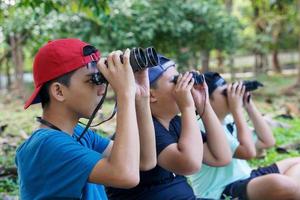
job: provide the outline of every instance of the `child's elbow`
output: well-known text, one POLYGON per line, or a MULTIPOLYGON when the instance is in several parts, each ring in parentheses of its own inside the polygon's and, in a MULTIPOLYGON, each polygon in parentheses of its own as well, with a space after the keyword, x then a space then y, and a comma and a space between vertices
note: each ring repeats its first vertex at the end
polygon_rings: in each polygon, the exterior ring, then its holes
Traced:
POLYGON ((175 168, 174 167, 171 171, 179 175, 185 176, 194 174, 198 172, 199 171, 200 171, 202 164, 202 162, 198 162, 188 161, 190 162, 185 162, 181 164, 178 164, 175 168))
POLYGON ((230 164, 231 160, 232 162, 232 155, 228 156, 224 156, 216 158, 212 159, 214 160, 207 161, 207 164, 214 167, 222 167, 227 165, 230 164))
POLYGON ((120 183, 122 183, 122 188, 125 189, 129 189, 134 187, 138 185, 140 181, 140 177, 138 173, 130 173, 130 172, 125 174, 121 177, 120 178, 120 183))
POLYGON ((256 156, 257 154, 255 148, 254 150, 249 150, 246 154, 244 159, 249 160, 257 157, 256 156))
POLYGON ((139 177, 132 177, 134 178, 130 178, 127 182, 125 187, 123 188, 128 189, 135 187, 139 184, 140 180, 139 177))
POLYGON ((154 159, 152 159, 146 162, 147 161, 142 162, 141 160, 140 166, 140 170, 143 171, 148 171, 152 169, 157 165, 157 161, 156 158, 154 159))
POLYGON ((183 175, 191 175, 197 173, 199 170, 200 172, 200 170, 202 166, 202 162, 200 162, 197 160, 189 162, 185 168, 184 173, 183 171, 183 175))
POLYGON ((226 148, 228 149, 224 149, 223 154, 218 158, 219 166, 225 166, 231 163, 232 159, 232 153, 230 149, 231 148, 226 148))
POLYGON ((225 156, 217 161, 219 167, 225 166, 229 164, 232 160, 232 156, 231 155, 229 156, 225 156))
POLYGON ((265 143, 265 148, 270 148, 274 146, 275 146, 276 142, 274 138, 271 139, 265 143))

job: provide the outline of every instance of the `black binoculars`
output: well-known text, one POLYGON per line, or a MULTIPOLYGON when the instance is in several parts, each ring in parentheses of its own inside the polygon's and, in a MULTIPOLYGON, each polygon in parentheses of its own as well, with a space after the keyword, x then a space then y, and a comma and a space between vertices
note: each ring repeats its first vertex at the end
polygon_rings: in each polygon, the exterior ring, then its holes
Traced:
MULTIPOLYGON (((263 87, 264 85, 260 82, 256 80, 250 80, 248 81, 243 81, 243 85, 245 86, 245 90, 246 92, 253 91, 259 88, 259 87, 263 87)), ((227 89, 223 90, 222 94, 226 96, 227 96, 227 89)))
MULTIPOLYGON (((196 85, 203 84, 204 82, 204 76, 201 74, 199 74, 195 72, 189 72, 192 73, 192 78, 194 78, 194 85, 196 85)), ((171 82, 175 83, 176 85, 178 78, 178 76, 180 75, 176 75, 171 82)))
MULTIPOLYGON (((154 48, 153 47, 149 47, 145 49, 145 50, 139 47, 130 50, 130 52, 129 61, 134 73, 135 72, 140 71, 146 68, 153 67, 157 65, 158 65, 158 57, 156 52, 154 48)), ((91 80, 94 84, 98 85, 103 84, 108 82, 103 75, 99 72, 92 75, 91 80)), ((97 62, 93 60, 91 64, 96 66, 97 62)), ((123 62, 123 55, 121 55, 120 57, 122 64, 123 62)), ((107 61, 105 61, 105 62, 107 66, 107 61)))

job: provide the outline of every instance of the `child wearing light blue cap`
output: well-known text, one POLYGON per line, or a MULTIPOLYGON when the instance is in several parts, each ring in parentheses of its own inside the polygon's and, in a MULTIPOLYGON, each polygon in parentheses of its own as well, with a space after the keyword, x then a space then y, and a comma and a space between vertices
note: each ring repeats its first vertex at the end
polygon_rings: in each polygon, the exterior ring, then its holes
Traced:
POLYGON ((107 189, 109 199, 164 200, 197 199, 185 176, 199 171, 203 161, 209 164, 216 166, 224 165, 230 162, 230 150, 226 142, 222 127, 212 109, 208 100, 203 101, 203 95, 208 95, 207 87, 204 83, 204 89, 194 87, 194 81, 191 73, 186 73, 178 77, 176 85, 172 80, 179 74, 175 67, 175 62, 159 54, 159 65, 149 68, 150 96, 150 103, 156 138, 157 164, 155 168, 149 171, 140 171, 140 184, 135 188, 128 190, 112 188, 107 189), (202 118, 207 128, 207 137, 203 137, 198 125, 195 110, 201 113, 205 105, 205 111, 202 118))

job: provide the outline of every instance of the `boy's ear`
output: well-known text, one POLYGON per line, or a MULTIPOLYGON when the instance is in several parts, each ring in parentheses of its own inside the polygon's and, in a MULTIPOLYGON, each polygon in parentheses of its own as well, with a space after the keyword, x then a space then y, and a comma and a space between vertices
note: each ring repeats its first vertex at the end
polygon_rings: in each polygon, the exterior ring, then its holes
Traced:
POLYGON ((150 103, 154 103, 157 102, 156 95, 156 94, 155 90, 151 89, 150 90, 150 103))
POLYGON ((53 97, 56 101, 63 102, 65 100, 64 91, 63 93, 64 88, 64 84, 63 86, 62 84, 58 82, 53 82, 55 83, 52 83, 49 90, 50 96, 52 96, 52 99, 53 97))

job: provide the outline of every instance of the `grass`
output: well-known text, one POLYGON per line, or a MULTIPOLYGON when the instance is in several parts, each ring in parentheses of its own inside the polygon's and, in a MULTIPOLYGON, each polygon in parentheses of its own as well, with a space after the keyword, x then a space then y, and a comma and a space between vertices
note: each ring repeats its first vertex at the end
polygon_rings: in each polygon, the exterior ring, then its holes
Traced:
POLYGON ((290 149, 285 153, 281 153, 277 151, 276 152, 276 147, 283 147, 287 145, 295 143, 300 144, 300 118, 296 118, 292 120, 280 119, 280 121, 285 123, 289 125, 290 127, 289 129, 285 128, 277 128, 273 129, 273 132, 276 139, 276 143, 275 147, 268 149, 264 158, 251 160, 250 163, 252 167, 259 167, 266 166, 272 164, 277 161, 292 157, 299 157, 300 155, 300 150, 298 149, 290 149))

